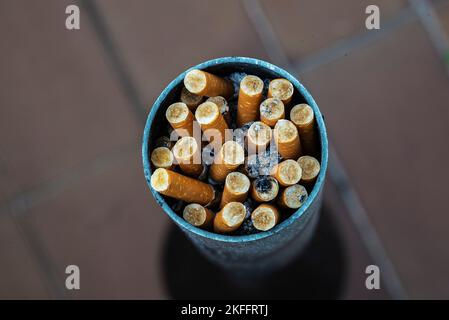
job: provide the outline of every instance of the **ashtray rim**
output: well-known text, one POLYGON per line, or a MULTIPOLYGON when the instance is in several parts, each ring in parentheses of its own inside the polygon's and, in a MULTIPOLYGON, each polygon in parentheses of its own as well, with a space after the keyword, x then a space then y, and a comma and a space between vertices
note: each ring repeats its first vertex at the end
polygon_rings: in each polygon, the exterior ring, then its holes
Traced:
POLYGON ((285 70, 268 62, 254 58, 244 57, 222 57, 203 62, 184 71, 168 84, 155 101, 148 115, 143 135, 142 144, 142 154, 144 174, 149 188, 158 203, 169 217, 178 225, 184 229, 197 235, 206 238, 224 242, 231 242, 236 243, 255 241, 269 237, 280 232, 289 226, 301 217, 315 200, 324 183, 328 162, 328 141, 326 128, 323 117, 318 106, 309 91, 302 85, 298 79, 285 70), (304 204, 288 218, 270 230, 250 235, 225 235, 219 234, 198 228, 188 223, 174 211, 170 207, 162 196, 151 187, 150 180, 152 172, 148 150, 149 146, 148 142, 151 128, 156 116, 157 112, 170 92, 176 88, 183 80, 186 73, 193 69, 204 69, 215 65, 228 64, 237 64, 252 64, 269 70, 277 74, 280 78, 284 78, 290 81, 313 109, 320 136, 321 146, 321 170, 318 176, 314 187, 308 198, 304 204))

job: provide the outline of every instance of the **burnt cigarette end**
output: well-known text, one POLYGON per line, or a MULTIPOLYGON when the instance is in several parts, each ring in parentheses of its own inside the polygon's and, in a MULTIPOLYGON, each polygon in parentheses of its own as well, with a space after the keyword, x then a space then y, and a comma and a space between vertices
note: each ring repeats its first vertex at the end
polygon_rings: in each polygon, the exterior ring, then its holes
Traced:
POLYGON ((303 156, 298 159, 298 163, 300 166, 302 170, 302 177, 301 179, 308 182, 309 181, 314 181, 317 177, 320 171, 320 165, 319 161, 315 158, 311 156, 303 156))
POLYGON ((222 213, 223 211, 223 215, 222 217, 223 221, 227 226, 232 228, 240 226, 244 219, 246 215, 246 209, 244 205, 242 203, 238 202, 231 202, 224 206, 222 213))
POLYGON ((207 82, 206 74, 203 71, 194 69, 196 70, 192 70, 187 73, 184 79, 184 84, 188 91, 189 91, 194 94, 200 94, 206 88, 207 82))
POLYGON ((285 189, 284 190, 280 200, 281 202, 281 206, 286 207, 292 209, 297 209, 301 207, 307 199, 308 198, 308 194, 306 189, 304 186, 296 184, 285 189))
POLYGON ((306 126, 313 122, 314 118, 314 114, 313 110, 309 105, 305 104, 299 104, 295 106, 291 110, 290 114, 290 118, 293 123, 299 127, 306 126))
POLYGON ((205 226, 207 222, 208 218, 208 214, 207 209, 200 205, 201 204, 191 203, 184 208, 183 213, 183 218, 189 223, 194 226, 199 227, 205 226))
POLYGON ((210 124, 215 121, 220 114, 219 108, 217 104, 213 102, 209 101, 207 101, 198 106, 196 110, 195 115, 196 120, 201 124, 204 125, 210 124))
POLYGON ((285 103, 290 101, 293 95, 294 89, 292 83, 286 79, 274 79, 269 83, 268 94, 269 97, 277 98, 281 100, 285 103))
POLYGON ((244 156, 245 156, 243 147, 241 145, 234 141, 228 141, 222 146, 221 151, 223 163, 234 167, 244 163, 244 156))
POLYGON ((248 75, 244 77, 240 83, 240 88, 243 92, 245 94, 249 96, 253 96, 262 94, 264 86, 263 82, 259 77, 251 75, 248 75))
POLYGON ((162 168, 157 168, 153 173, 150 181, 152 188, 158 192, 163 192, 167 190, 169 186, 170 182, 169 181, 169 176, 167 170, 162 168))
POLYGON ((214 97, 209 97, 206 101, 215 103, 218 107, 221 114, 226 114, 224 113, 229 112, 229 107, 227 102, 225 98, 220 96, 216 96, 214 97))
POLYGON ((302 176, 302 170, 300 164, 294 160, 289 159, 282 162, 274 168, 274 176, 282 186, 290 186, 295 184, 299 182, 302 176))
POLYGON ((225 182, 225 188, 226 188, 235 195, 239 195, 246 194, 249 190, 250 186, 250 182, 247 176, 241 173, 237 172, 232 172, 227 175, 225 182))
POLYGON ((186 104, 181 102, 177 102, 169 106, 166 111, 166 117, 169 123, 173 125, 179 124, 187 120, 187 119, 189 115, 189 109, 186 104))
POLYGON ((279 213, 276 207, 269 205, 262 204, 254 210, 251 216, 252 223, 254 227, 258 230, 262 231, 266 231, 271 229, 278 223, 279 217, 279 213))
MULTIPOLYGON (((184 137, 177 141, 172 150, 174 155, 179 162, 190 163, 192 159, 193 156, 199 152, 198 145, 195 138, 191 137, 184 137)), ((201 162, 201 158, 198 159, 200 163, 201 162)))
POLYGON ((151 161, 153 165, 157 168, 170 168, 173 164, 174 158, 173 154, 169 148, 163 147, 157 147, 159 148, 155 148, 151 154, 151 161))
POLYGON ((264 123, 259 121, 255 121, 257 122, 252 123, 248 130, 248 135, 249 143, 252 144, 257 147, 262 146, 267 146, 271 139, 272 135, 272 131, 270 127, 264 123))
POLYGON ((238 202, 230 202, 224 206, 222 210, 217 213, 213 221, 214 231, 220 233, 227 233, 232 232, 238 229, 244 220, 246 215, 246 208, 242 203, 238 202))
POLYGON ((277 195, 279 190, 279 186, 277 180, 270 176, 261 176, 253 181, 253 186, 251 190, 253 199, 259 202, 267 202, 275 199, 277 195))
POLYGON ((277 121, 285 117, 285 110, 283 102, 277 98, 268 98, 261 103, 260 108, 260 116, 262 121, 271 127, 274 127, 277 121))

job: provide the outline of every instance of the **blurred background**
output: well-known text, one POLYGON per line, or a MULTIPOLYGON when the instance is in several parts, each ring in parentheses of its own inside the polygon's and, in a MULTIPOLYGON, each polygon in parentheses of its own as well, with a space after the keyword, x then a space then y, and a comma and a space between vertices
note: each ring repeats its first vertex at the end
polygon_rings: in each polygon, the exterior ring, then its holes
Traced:
POLYGON ((325 117, 331 144, 331 156, 324 201, 326 226, 318 229, 319 243, 339 241, 338 256, 332 246, 324 245, 308 253, 310 260, 326 262, 340 280, 331 296, 324 294, 329 289, 320 274, 309 277, 313 270, 300 270, 303 277, 317 280, 311 284, 294 283, 297 289, 315 291, 309 296, 349 299, 449 298, 449 207, 447 199, 449 175, 449 77, 448 67, 449 1, 361 0, 329 1, 306 0, 182 1, 104 0, 95 1, 55 0, 32 1, 0 0, 0 195, 0 298, 78 299, 85 298, 130 298, 147 299, 214 296, 214 292, 189 292, 189 278, 181 276, 189 266, 183 262, 196 255, 153 199, 145 182, 141 163, 140 144, 146 115, 162 89, 183 70, 208 59, 233 55, 254 57, 272 62, 296 74, 313 95, 325 117), (65 267, 71 264, 79 266, 81 273, 81 290, 68 291, 65 287, 65 267), (77 4, 81 12, 81 29, 69 31, 65 27, 66 5, 77 4), (365 268, 372 264, 379 266, 381 274, 381 290, 367 290, 365 268), (376 4, 380 10, 380 30, 367 30, 365 7, 376 4), (174 262, 178 242, 183 255, 174 262))

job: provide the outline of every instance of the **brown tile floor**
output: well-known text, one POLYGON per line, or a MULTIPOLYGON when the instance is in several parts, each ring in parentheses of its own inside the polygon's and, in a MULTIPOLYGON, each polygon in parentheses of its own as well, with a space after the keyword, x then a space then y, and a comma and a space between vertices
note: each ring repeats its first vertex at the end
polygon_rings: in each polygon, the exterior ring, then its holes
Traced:
POLYGON ((380 43, 352 53, 345 58, 329 64, 302 76, 305 83, 310 87, 326 117, 330 134, 356 188, 386 248, 411 296, 417 298, 448 297, 449 257, 444 247, 449 225, 446 196, 449 171, 441 168, 449 159, 446 139, 449 135, 449 111, 447 107, 449 80, 425 33, 417 22, 393 34, 380 43))
POLYGON ((320 51, 334 44, 340 40, 356 35, 365 31, 365 20, 367 16, 365 10, 368 5, 374 4, 378 6, 380 10, 382 22, 392 17, 408 4, 405 0, 394 0, 396 1, 382 0, 373 1, 365 0, 351 0, 337 1, 315 0, 296 1, 294 0, 281 0, 279 1, 262 1, 263 6, 268 17, 272 22, 275 31, 285 51, 290 58, 296 60, 320 51))
POLYGON ((0 299, 44 299, 52 297, 46 285, 45 274, 41 269, 35 255, 31 250, 29 245, 23 236, 23 231, 13 218, 3 213, 0 217, 0 263, 1 267, 0 286, 0 299))
POLYGON ((62 173, 66 170, 90 160, 102 153, 111 152, 117 148, 134 141, 139 132, 138 123, 128 109, 129 105, 116 81, 103 52, 87 22, 83 24, 81 30, 72 32, 65 29, 65 6, 73 1, 51 1, 45 6, 37 2, 21 1, 8 1, 8 7, 0 11, 0 32, 3 43, 0 62, 0 80, 2 105, 7 106, 0 109, 0 128, 1 172, 6 172, 9 182, 7 195, 29 189, 62 173))
POLYGON ((131 2, 126 2, 118 0, 99 0, 98 4, 113 35, 119 50, 131 70, 131 75, 136 83, 145 103, 149 107, 163 88, 180 73, 180 71, 206 60, 224 56, 248 56, 266 59, 266 55, 260 45, 258 38, 246 16, 240 1, 236 0, 213 2, 202 0, 184 1, 180 0, 159 2, 157 6, 150 2, 142 0, 135 0, 131 2))
POLYGON ((50 260, 54 263, 57 276, 63 284, 66 276, 64 272, 67 265, 74 264, 79 266, 82 276, 82 290, 70 292, 72 298, 114 298, 141 298, 150 299, 166 297, 163 289, 159 258, 168 219, 163 216, 149 192, 143 177, 139 154, 134 152, 124 156, 115 167, 88 178, 82 183, 68 189, 55 199, 33 209, 26 217, 27 222, 37 230, 38 236, 48 251, 50 260))
MULTIPOLYGON (((72 1, 49 0, 47 5, 13 0, 0 3, 0 33, 5 44, 0 54, 0 103, 8 107, 0 109, 0 262, 7 272, 0 275, 0 297, 47 298, 166 298, 168 294, 163 279, 161 260, 169 222, 148 191, 141 169, 139 145, 142 119, 136 119, 135 113, 87 15, 82 10, 82 29, 71 33, 64 28, 64 7, 72 1), (66 264, 79 264, 82 275, 82 291, 68 293, 63 288, 66 264), (17 211, 18 199, 29 204, 17 211)), ((445 196, 449 171, 441 168, 449 159, 445 140, 448 135, 448 79, 425 33, 417 22, 406 26, 380 41, 303 75, 302 79, 314 95, 326 117, 331 138, 406 288, 413 298, 449 297, 447 289, 449 258, 446 248, 448 223, 445 196)), ((267 59, 262 46, 239 1, 229 1, 211 4, 205 1, 159 2, 157 6, 143 1, 126 2, 101 0, 97 2, 119 54, 131 79, 136 83, 140 99, 150 106, 161 89, 182 70, 201 61, 217 56, 243 55, 267 59)), ((364 17, 360 3, 327 4, 324 11, 318 2, 309 1, 298 4, 283 0, 275 10, 272 3, 262 2, 289 56, 296 59, 321 49, 345 37, 360 33, 364 17)), ((365 266, 373 262, 341 203, 333 185, 328 184, 325 201, 341 231, 347 254, 348 276, 343 298, 388 298, 386 291, 369 292, 363 288, 365 266)), ((384 18, 391 16, 404 6, 404 1, 378 1, 384 18)), ((447 29, 448 14, 446 9, 439 12, 447 29)))

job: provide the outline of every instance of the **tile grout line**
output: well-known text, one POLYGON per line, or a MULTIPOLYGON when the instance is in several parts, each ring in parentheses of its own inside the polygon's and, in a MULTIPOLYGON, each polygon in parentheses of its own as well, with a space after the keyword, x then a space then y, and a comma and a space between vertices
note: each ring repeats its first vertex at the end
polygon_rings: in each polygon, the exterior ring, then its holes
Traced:
MULTIPOLYGON (((386 281, 387 290, 394 299, 407 299, 407 294, 400 281, 396 271, 383 246, 374 227, 370 221, 366 212, 356 192, 351 186, 349 178, 343 168, 336 155, 335 150, 329 142, 329 150, 330 156, 329 169, 330 177, 336 185, 341 197, 345 204, 350 214, 349 215, 370 255, 375 262, 379 264, 386 281)), ((258 0, 243 0, 243 4, 246 12, 261 40, 269 35, 276 37, 270 22, 266 16, 262 7, 258 0)), ((277 64, 276 58, 283 49, 279 47, 273 48, 270 46, 280 42, 277 40, 263 41, 268 56, 277 64)), ((286 68, 290 70, 297 76, 297 71, 292 64, 288 63, 286 68)))
POLYGON ((95 173, 102 172, 115 166, 131 154, 135 149, 135 143, 130 143, 119 148, 113 151, 102 154, 93 159, 67 170, 63 173, 55 177, 28 190, 19 193, 0 203, 0 213, 6 212, 10 212, 15 216, 22 216, 27 214, 29 210, 42 203, 56 196, 61 192, 77 184, 87 177, 95 173))
POLYGON ((441 24, 440 20, 437 14, 434 9, 434 5, 427 0, 408 0, 411 7, 418 17, 422 25, 426 31, 431 41, 433 46, 440 58, 444 65, 446 73, 449 77, 449 39, 441 24))
POLYGON ((106 22, 94 0, 80 0, 82 5, 86 12, 95 32, 100 43, 103 47, 108 61, 109 61, 111 68, 116 74, 118 81, 131 105, 133 113, 136 117, 139 123, 144 123, 147 115, 145 109, 137 89, 137 87, 132 80, 129 70, 124 61, 117 46, 113 41, 113 37, 106 22))
POLYGON ((387 21, 382 23, 382 27, 378 30, 370 30, 369 32, 365 32, 340 40, 335 44, 316 53, 312 53, 311 55, 293 62, 292 65, 293 69, 300 73, 304 73, 309 72, 317 68, 341 58, 357 49, 365 47, 378 41, 389 35, 407 24, 418 19, 411 9, 405 8, 393 18, 387 21))

